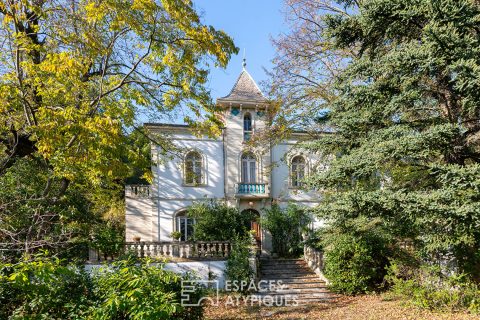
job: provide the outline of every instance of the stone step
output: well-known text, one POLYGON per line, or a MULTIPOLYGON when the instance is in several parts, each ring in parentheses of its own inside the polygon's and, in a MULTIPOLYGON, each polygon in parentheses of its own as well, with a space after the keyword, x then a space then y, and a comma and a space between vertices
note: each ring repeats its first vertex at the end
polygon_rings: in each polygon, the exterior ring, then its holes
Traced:
POLYGON ((291 293, 271 292, 259 292, 254 295, 259 296, 261 297, 264 296, 271 296, 275 297, 276 296, 295 297, 300 299, 323 298, 332 296, 333 294, 327 291, 322 291, 324 292, 300 293, 291 293))
POLYGON ((324 296, 314 296, 308 295, 310 296, 300 295, 276 295, 278 296, 270 295, 256 295, 256 299, 266 304, 270 303, 274 306, 288 306, 303 305, 313 303, 327 303, 332 300, 338 298, 338 296, 325 294, 324 296))
POLYGON ((309 278, 318 278, 318 277, 314 272, 313 274, 309 273, 266 273, 268 274, 261 273, 260 276, 261 279, 264 279, 269 280, 267 279, 275 280, 288 279, 309 278))
POLYGON ((288 274, 300 274, 298 273, 306 274, 310 274, 314 273, 310 270, 298 269, 260 269, 260 272, 264 274, 283 274, 281 273, 288 274))
POLYGON ((321 293, 330 293, 327 289, 326 287, 322 288, 281 288, 274 290, 264 291, 260 291, 257 293, 262 294, 286 294, 284 295, 293 294, 300 294, 321 293))
POLYGON ((256 294, 260 298, 268 299, 270 297, 275 299, 275 306, 284 303, 285 307, 295 302, 299 305, 303 305, 315 302, 325 302, 337 296, 328 291, 326 283, 321 279, 311 270, 303 259, 260 259, 260 279, 266 281, 275 281, 271 288, 269 283, 261 283, 260 290, 256 294))
POLYGON ((296 261, 260 261, 260 265, 306 265, 306 262, 303 260, 300 260, 296 261))
POLYGON ((262 277, 261 280, 270 281, 282 281, 283 284, 325 284, 325 282, 316 276, 312 277, 308 276, 310 277, 298 277, 292 278, 294 277, 288 278, 272 278, 262 277))
POLYGON ((263 301, 263 305, 268 306, 280 307, 285 306, 291 307, 308 305, 311 304, 323 303, 327 303, 335 298, 335 297, 312 298, 308 299, 303 299, 296 297, 291 297, 278 296, 274 297, 257 297, 258 301, 263 301))
POLYGON ((260 267, 260 270, 267 271, 276 271, 281 272, 279 271, 292 272, 296 271, 307 272, 313 272, 310 268, 306 267, 280 267, 276 266, 278 267, 260 267))
POLYGON ((273 265, 269 266, 260 266, 260 269, 263 270, 304 270, 310 272, 311 272, 311 270, 308 266, 298 265, 292 265, 284 266, 273 265))
POLYGON ((266 289, 270 289, 270 288, 274 289, 278 287, 284 287, 290 289, 296 289, 307 288, 311 289, 316 288, 324 288, 326 289, 328 287, 325 282, 310 282, 312 283, 306 282, 303 282, 299 283, 289 283, 275 284, 271 286, 267 284, 263 285, 264 284, 260 284, 258 287, 263 290, 266 289))
POLYGON ((266 269, 264 268, 260 268, 260 271, 263 272, 282 273, 280 272, 293 273, 314 273, 309 269, 301 268, 281 268, 283 269, 271 268, 266 269))

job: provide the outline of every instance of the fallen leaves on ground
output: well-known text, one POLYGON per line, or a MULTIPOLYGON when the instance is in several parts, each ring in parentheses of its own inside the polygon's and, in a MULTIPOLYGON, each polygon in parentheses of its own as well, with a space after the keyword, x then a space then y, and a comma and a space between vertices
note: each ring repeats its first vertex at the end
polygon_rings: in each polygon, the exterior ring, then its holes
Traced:
POLYGON ((357 320, 361 319, 378 320, 382 319, 389 320, 409 320, 413 319, 444 320, 462 320, 479 319, 479 315, 474 315, 463 312, 436 312, 425 310, 410 306, 399 300, 384 300, 380 295, 366 295, 354 297, 343 297, 324 303, 317 303, 304 306, 290 307, 272 307, 248 306, 242 305, 236 308, 230 304, 226 303, 226 297, 221 297, 218 306, 207 305, 205 309, 205 318, 212 320, 247 319, 320 319, 325 320, 334 319, 357 320))

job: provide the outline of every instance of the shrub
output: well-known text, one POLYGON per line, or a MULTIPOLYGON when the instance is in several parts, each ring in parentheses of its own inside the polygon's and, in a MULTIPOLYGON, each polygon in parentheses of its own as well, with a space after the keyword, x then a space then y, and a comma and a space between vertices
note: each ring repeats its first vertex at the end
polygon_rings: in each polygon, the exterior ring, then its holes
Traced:
POLYGON ((228 280, 233 281, 249 283, 254 278, 254 274, 256 271, 251 268, 249 260, 252 241, 251 236, 247 236, 243 237, 236 237, 232 242, 231 251, 227 261, 225 274, 228 280))
POLYGON ((417 266, 406 265, 402 262, 395 262, 390 265, 386 279, 390 286, 389 296, 398 297, 408 300, 417 307, 435 310, 443 310, 450 311, 467 310, 473 313, 480 313, 480 287, 475 283, 465 274, 444 275, 438 267, 423 265, 419 267, 417 266))
POLYGON ((84 319, 87 312, 92 302, 91 282, 88 275, 82 268, 72 265, 63 265, 60 259, 48 258, 42 255, 37 255, 33 261, 25 259, 15 264, 4 264, 0 266, 0 319, 84 319))
MULTIPOLYGON (((0 264, 0 319, 133 319, 201 319, 203 312, 202 307, 185 308, 180 305, 181 297, 181 285, 182 279, 188 279, 172 272, 164 270, 162 265, 152 265, 145 261, 130 259, 116 262, 111 265, 107 265, 92 274, 85 272, 83 268, 71 264, 65 265, 61 260, 38 255, 32 260, 23 260, 16 264, 0 264)), ((197 298, 204 292, 198 288, 193 294, 197 298)))
POLYGON ((293 204, 289 204, 285 209, 281 209, 278 205, 274 205, 270 208, 265 210, 265 214, 261 219, 261 224, 263 228, 270 232, 272 239, 273 251, 282 257, 288 257, 299 256, 303 252, 302 233, 310 222, 311 220, 308 214, 304 210, 293 204))
POLYGON ((245 211, 241 213, 236 207, 230 207, 225 203, 215 200, 211 200, 194 203, 188 210, 188 215, 191 217, 196 219, 196 223, 194 227, 194 239, 198 241, 229 241, 237 237, 245 237, 250 232, 250 222, 256 218, 252 213, 245 211))
POLYGON ((329 279, 331 288, 334 291, 348 294, 352 294, 376 290, 382 282, 387 272, 387 267, 389 262, 389 258, 393 256, 393 252, 391 248, 392 240, 382 226, 375 221, 365 222, 367 221, 362 219, 353 221, 348 225, 326 228, 323 233, 321 242, 324 252, 324 274, 329 279))
POLYGON ((108 221, 103 224, 96 225, 93 230, 93 240, 91 243, 91 247, 98 250, 103 254, 105 259, 109 256, 115 256, 119 254, 123 250, 124 246, 125 237, 124 232, 125 228, 123 224, 119 224, 118 222, 114 221, 108 221))
MULTIPOLYGON (((175 273, 163 270, 162 265, 151 265, 147 260, 137 264, 135 259, 131 259, 116 262, 99 270, 93 277, 94 292, 98 300, 92 312, 95 319, 194 319, 201 319, 203 312, 202 307, 185 308, 180 305, 182 276, 175 273)), ((197 295, 202 294, 198 290, 197 295)))

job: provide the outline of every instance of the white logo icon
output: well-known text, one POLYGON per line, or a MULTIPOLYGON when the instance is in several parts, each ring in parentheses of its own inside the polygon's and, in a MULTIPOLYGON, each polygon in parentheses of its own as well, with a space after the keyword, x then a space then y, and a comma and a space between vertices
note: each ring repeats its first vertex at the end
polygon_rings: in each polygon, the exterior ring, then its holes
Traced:
POLYGON ((190 306, 200 306, 204 300, 205 301, 210 300, 210 305, 214 306, 218 306, 219 300, 219 284, 218 280, 182 280, 181 284, 182 288, 181 293, 181 305, 189 307, 190 306), (209 296, 197 295, 196 292, 199 287, 208 288, 216 291, 214 297, 213 294, 209 294, 209 296))

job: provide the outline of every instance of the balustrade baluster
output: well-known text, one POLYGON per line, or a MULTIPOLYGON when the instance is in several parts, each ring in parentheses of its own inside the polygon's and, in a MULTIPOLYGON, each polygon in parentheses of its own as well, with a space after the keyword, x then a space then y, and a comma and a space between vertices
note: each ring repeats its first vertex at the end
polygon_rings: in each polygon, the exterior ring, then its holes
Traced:
POLYGON ((193 243, 192 246, 192 255, 190 256, 194 257, 198 256, 199 249, 197 248, 199 248, 199 244, 197 243, 193 243))
POLYGON ((206 252, 205 247, 205 243, 202 243, 201 246, 201 257, 205 257, 205 250, 206 252))
MULTIPOLYGON (((128 242, 123 245, 124 252, 130 252, 139 258, 152 257, 152 258, 163 257, 193 258, 208 259, 228 257, 231 250, 231 246, 229 242, 223 241, 211 241, 189 242, 173 242, 161 241, 157 242, 139 241, 135 242, 128 242)), ((318 261, 321 265, 322 259, 322 254, 305 247, 305 257, 313 261, 318 261)), ((104 260, 104 255, 99 251, 98 258, 100 260, 104 260)), ((109 255, 108 260, 117 258, 115 257, 110 257, 109 255)), ((89 260, 94 260, 90 256, 89 260)))
POLYGON ((211 257, 211 245, 212 244, 208 243, 206 245, 206 254, 205 256, 207 257, 211 257))
POLYGON ((213 243, 212 257, 213 256, 215 257, 218 256, 218 243, 213 243))
POLYGON ((172 244, 172 257, 178 256, 179 258, 180 256, 180 251, 179 253, 180 247, 179 249, 180 245, 178 242, 172 244))
POLYGON ((144 248, 145 244, 146 243, 142 242, 140 244, 140 257, 143 258, 145 257, 145 252, 144 248))
POLYGON ((179 256, 182 258, 186 258, 186 244, 182 243, 184 244, 181 244, 181 251, 179 256))

